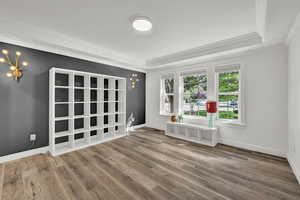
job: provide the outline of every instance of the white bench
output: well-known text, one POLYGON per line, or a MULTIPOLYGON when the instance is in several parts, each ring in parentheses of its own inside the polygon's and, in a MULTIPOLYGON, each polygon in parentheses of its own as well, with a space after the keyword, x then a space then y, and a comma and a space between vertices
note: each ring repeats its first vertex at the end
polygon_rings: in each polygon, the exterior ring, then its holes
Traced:
POLYGON ((174 137, 188 141, 197 143, 210 146, 215 146, 218 142, 218 129, 216 128, 209 128, 205 126, 192 124, 175 122, 168 122, 167 125, 165 134, 168 136, 174 137))

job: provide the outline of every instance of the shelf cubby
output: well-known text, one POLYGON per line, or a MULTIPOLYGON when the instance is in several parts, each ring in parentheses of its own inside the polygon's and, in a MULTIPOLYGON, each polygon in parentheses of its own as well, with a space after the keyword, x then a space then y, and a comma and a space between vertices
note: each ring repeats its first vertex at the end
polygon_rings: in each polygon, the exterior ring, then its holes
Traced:
POLYGON ((69 132, 71 129, 70 130, 71 126, 70 127, 71 123, 70 120, 66 119, 67 120, 63 120, 55 121, 55 134, 58 134, 64 132, 69 132))
POLYGON ((109 101, 109 90, 104 90, 104 96, 103 101, 105 102, 109 101))
POLYGON ((117 102, 115 102, 115 112, 119 112, 119 103, 117 102))
POLYGON ((115 81, 115 89, 119 89, 119 80, 117 78, 115 81))
POLYGON ((98 90, 90 90, 90 101, 93 102, 99 101, 99 99, 97 98, 99 98, 98 94, 98 90))
POLYGON ((95 88, 93 89, 101 88, 99 86, 99 82, 98 77, 95 77, 91 76, 90 79, 90 88, 95 88))
POLYGON ((77 102, 84 102, 85 100, 85 90, 83 89, 75 89, 74 92, 74 101, 77 102))
POLYGON ((69 91, 68 88, 55 88, 55 102, 68 102, 72 101, 70 99, 69 91))
POLYGON ((104 87, 103 88, 105 89, 109 89, 109 78, 105 77, 104 78, 104 87))
POLYGON ((74 80, 74 87, 79 88, 84 88, 85 86, 84 82, 85 84, 84 75, 75 75, 74 80))
POLYGON ((82 118, 75 118, 74 121, 74 132, 77 133, 84 130, 88 130, 89 128, 89 117, 84 117, 82 118))
POLYGON ((69 74, 67 73, 56 73, 55 76, 55 86, 57 86, 68 87, 69 85, 69 74))
POLYGON ((105 114, 109 113, 109 103, 108 102, 104 102, 103 105, 103 113, 107 113, 105 114))
POLYGON ((55 107, 55 118, 68 117, 72 114, 70 114, 70 109, 71 105, 69 104, 56 104, 55 107))
POLYGON ((93 116, 95 117, 90 117, 90 127, 95 127, 99 126, 99 121, 97 116, 93 116))
POLYGON ((98 74, 55 68, 50 69, 49 88, 49 92, 50 122, 49 131, 51 155, 57 155, 103 142, 122 136, 126 136, 126 122, 125 118, 126 112, 126 79, 124 78, 98 74))
POLYGON ((84 103, 75 103, 74 106, 74 115, 77 116, 83 116, 85 114, 84 103))
POLYGON ((90 103, 90 114, 92 115, 93 114, 97 114, 98 112, 98 105, 99 107, 98 103, 90 103))
POLYGON ((103 126, 109 126, 109 115, 104 115, 103 118, 103 126))

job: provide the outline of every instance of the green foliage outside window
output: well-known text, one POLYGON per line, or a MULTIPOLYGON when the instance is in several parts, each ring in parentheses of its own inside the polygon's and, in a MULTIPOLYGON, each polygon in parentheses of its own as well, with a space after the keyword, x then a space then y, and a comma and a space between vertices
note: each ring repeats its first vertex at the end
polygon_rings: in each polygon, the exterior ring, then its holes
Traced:
POLYGON ((233 104, 233 102, 237 102, 236 103, 238 102, 238 95, 219 95, 219 103, 222 103, 233 104))
POLYGON ((188 76, 184 77, 183 81, 184 83, 184 114, 186 115, 201 116, 205 117, 207 114, 205 109, 205 105, 207 98, 206 94, 207 88, 207 75, 197 75, 193 76, 188 76))
POLYGON ((228 72, 226 73, 220 73, 219 76, 219 92, 235 92, 239 91, 239 72, 228 72))
MULTIPOLYGON (((184 88, 184 103, 183 114, 188 115, 206 117, 207 113, 205 108, 205 104, 207 100, 206 92, 207 90, 207 75, 195 75, 193 76, 187 76, 183 78, 184 88)), ((239 96, 238 94, 234 95, 225 93, 239 92, 239 72, 226 72, 224 73, 220 73, 218 78, 219 82, 219 93, 223 93, 218 96, 219 106, 218 110, 220 119, 230 119, 235 120, 239 118, 238 108, 239 96)))
POLYGON ((220 73, 219 76, 219 93, 223 93, 223 95, 219 95, 218 99, 219 101, 219 106, 218 110, 220 119, 231 119, 235 120, 239 118, 238 107, 238 95, 225 95, 226 93, 235 92, 239 92, 239 72, 228 72, 224 73, 220 73))
POLYGON ((228 111, 219 111, 219 118, 222 119, 238 119, 238 112, 234 113, 236 112, 228 111))

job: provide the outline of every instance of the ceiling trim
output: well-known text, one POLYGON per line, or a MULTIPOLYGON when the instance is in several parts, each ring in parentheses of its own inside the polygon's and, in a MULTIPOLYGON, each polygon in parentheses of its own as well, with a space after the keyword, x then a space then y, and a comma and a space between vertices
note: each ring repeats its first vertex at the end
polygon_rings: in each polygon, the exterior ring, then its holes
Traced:
POLYGON ((288 45, 289 46, 292 41, 293 40, 298 28, 300 28, 300 12, 299 12, 294 21, 294 22, 291 27, 288 33, 287 37, 285 41, 286 45, 288 45))
POLYGON ((256 4, 255 2, 256 8, 256 24, 257 34, 258 32, 264 41, 265 38, 266 26, 267 8, 268 4, 268 0, 256 0, 256 4))
POLYGON ((221 64, 219 63, 225 62, 225 63, 229 60, 239 60, 242 58, 240 57, 256 54, 260 51, 271 47, 273 48, 277 46, 284 46, 284 44, 282 40, 277 40, 279 41, 275 41, 263 43, 255 46, 247 47, 242 48, 220 53, 210 55, 192 59, 183 61, 180 61, 162 66, 155 67, 146 71, 150 72, 154 72, 157 71, 162 72, 166 72, 173 71, 179 69, 187 69, 192 66, 211 65, 216 63, 221 64))
POLYGON ((152 67, 157 67, 161 65, 165 65, 171 63, 185 60, 208 55, 231 50, 249 46, 257 45, 262 43, 262 38, 258 33, 254 32, 252 33, 246 34, 229 39, 220 41, 191 49, 182 51, 164 56, 154 58, 146 61, 146 66, 147 64, 148 69, 152 67))
POLYGON ((118 53, 81 40, 77 38, 73 38, 69 36, 59 33, 55 32, 52 30, 46 30, 31 26, 26 25, 26 29, 24 24, 12 24, 10 23, 8 27, 5 27, 4 31, 0 35, 0 41, 3 42, 35 49, 58 54, 72 57, 90 61, 109 65, 130 70, 132 70, 146 73, 145 66, 145 62, 136 60, 130 59, 118 53), (15 31, 15 26, 19 29, 24 30, 23 32, 15 31))

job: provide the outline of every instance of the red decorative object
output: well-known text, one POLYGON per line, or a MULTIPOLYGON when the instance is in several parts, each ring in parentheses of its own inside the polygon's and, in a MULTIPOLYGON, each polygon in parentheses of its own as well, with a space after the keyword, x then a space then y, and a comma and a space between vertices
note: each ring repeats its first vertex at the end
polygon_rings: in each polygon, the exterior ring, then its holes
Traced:
POLYGON ((217 111, 217 102, 215 101, 208 101, 206 104, 206 111, 209 113, 216 113, 217 111))

